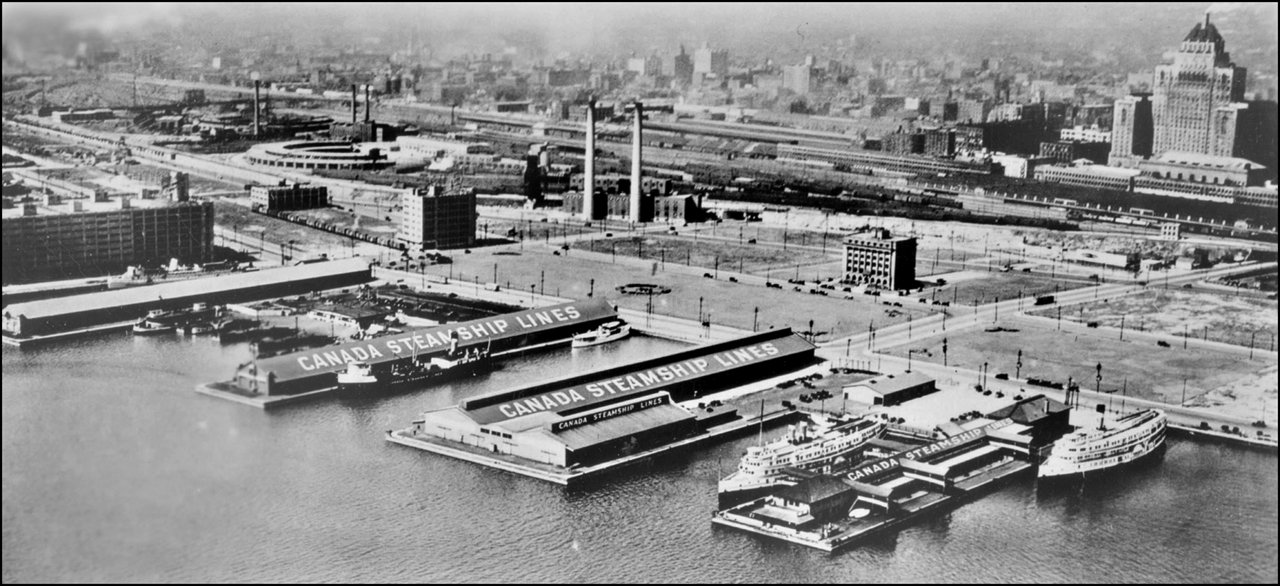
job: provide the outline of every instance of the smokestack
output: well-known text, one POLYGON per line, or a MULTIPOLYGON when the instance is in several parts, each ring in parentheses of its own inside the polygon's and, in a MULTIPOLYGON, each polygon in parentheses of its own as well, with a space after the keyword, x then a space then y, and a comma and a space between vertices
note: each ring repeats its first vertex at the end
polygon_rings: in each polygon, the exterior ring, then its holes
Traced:
POLYGON ((586 140, 585 149, 586 153, 584 173, 583 206, 583 216, 585 220, 590 221, 597 219, 595 214, 594 187, 595 141, 595 113, 596 103, 593 97, 588 102, 586 140))
POLYGON ((351 84, 352 103, 351 106, 351 125, 354 127, 358 121, 358 90, 356 84, 351 84))
POLYGON ((261 84, 259 79, 254 79, 253 122, 253 134, 256 139, 260 134, 260 88, 261 84))
POLYGON ((630 203, 629 209, 631 220, 638 223, 643 222, 641 200, 642 195, 641 182, 642 133, 643 105, 638 100, 634 105, 634 119, 630 203))
POLYGON ((369 85, 366 85, 365 88, 365 123, 369 123, 371 119, 371 99, 370 95, 371 90, 369 85))

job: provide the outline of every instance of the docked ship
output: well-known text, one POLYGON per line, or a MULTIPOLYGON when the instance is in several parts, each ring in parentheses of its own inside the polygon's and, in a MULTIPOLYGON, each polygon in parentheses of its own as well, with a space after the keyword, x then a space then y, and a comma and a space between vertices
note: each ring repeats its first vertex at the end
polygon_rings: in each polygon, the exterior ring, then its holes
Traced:
POLYGON ((631 331, 630 325, 620 320, 615 320, 603 324, 596 329, 573 336, 571 344, 572 348, 588 347, 607 343, 627 337, 631 331))
POLYGON ((367 362, 353 362, 348 364, 347 369, 337 375, 338 390, 340 395, 352 397, 369 396, 418 387, 429 382, 437 382, 476 375, 494 367, 489 347, 473 348, 458 351, 455 344, 446 354, 425 360, 415 357, 407 361, 394 363, 387 369, 379 371, 367 362))
POLYGON ((142 335, 154 335, 159 334, 172 333, 176 331, 176 327, 170 320, 173 312, 162 310, 151 310, 145 317, 140 319, 132 325, 132 330, 135 334, 142 335))
POLYGON ((721 504, 747 501, 762 495, 777 486, 794 484, 795 480, 787 474, 788 469, 814 471, 847 458, 873 438, 878 437, 886 427, 884 421, 876 417, 866 416, 857 418, 831 417, 812 414, 813 424, 803 422, 789 426, 787 435, 761 446, 748 447, 736 471, 719 481, 718 488, 721 504))
POLYGON ((154 335, 172 333, 176 331, 175 326, 144 318, 135 323, 132 327, 132 331, 138 335, 154 335))
POLYGON ((1147 409, 1119 418, 1108 423, 1101 419, 1097 429, 1079 429, 1059 439, 1054 445, 1049 455, 1039 468, 1038 476, 1042 478, 1080 475, 1100 471, 1133 462, 1155 451, 1165 443, 1167 420, 1165 412, 1154 409, 1147 409))

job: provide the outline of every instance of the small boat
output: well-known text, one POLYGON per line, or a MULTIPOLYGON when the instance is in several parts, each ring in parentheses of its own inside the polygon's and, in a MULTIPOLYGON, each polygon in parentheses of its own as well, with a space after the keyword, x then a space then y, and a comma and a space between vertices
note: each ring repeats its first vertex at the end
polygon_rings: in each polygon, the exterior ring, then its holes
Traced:
POLYGON ((199 324, 189 326, 189 333, 194 335, 199 334, 207 334, 216 332, 216 327, 211 324, 199 324))
POLYGON ((593 346, 619 340, 628 336, 631 331, 629 324, 619 320, 615 320, 606 323, 593 330, 574 336, 571 343, 571 348, 577 348, 593 346))
POLYGON ((133 325, 133 333, 140 335, 155 335, 175 332, 176 328, 172 325, 167 325, 159 322, 143 319, 133 325))

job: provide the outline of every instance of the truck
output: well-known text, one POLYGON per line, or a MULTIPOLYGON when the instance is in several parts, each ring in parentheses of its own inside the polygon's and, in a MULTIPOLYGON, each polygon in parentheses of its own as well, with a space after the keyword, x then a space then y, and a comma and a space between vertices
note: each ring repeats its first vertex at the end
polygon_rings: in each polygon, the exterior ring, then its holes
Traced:
POLYGON ((1055 296, 1051 295, 1044 295, 1036 297, 1035 305, 1047 305, 1055 303, 1055 296))

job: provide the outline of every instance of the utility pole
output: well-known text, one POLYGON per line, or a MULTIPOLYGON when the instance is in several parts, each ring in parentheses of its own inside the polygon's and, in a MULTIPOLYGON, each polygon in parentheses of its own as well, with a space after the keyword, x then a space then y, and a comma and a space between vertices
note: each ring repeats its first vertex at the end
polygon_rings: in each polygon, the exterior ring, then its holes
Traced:
POLYGON ((1015 378, 1020 379, 1020 369, 1022 365, 1022 351, 1020 348, 1017 353, 1017 357, 1015 378))

